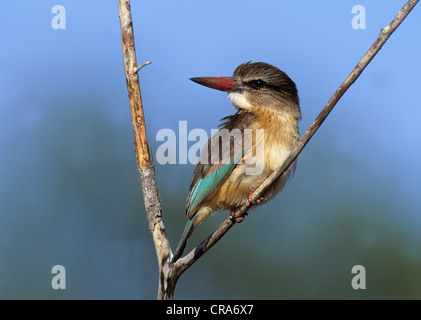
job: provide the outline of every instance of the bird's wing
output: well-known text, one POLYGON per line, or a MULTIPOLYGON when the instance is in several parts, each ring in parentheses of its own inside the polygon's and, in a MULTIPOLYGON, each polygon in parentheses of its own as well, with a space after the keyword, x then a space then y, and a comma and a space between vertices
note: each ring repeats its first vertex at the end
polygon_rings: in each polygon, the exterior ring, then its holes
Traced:
POLYGON ((231 160, 227 163, 220 166, 216 169, 216 165, 211 166, 208 170, 208 175, 205 174, 203 178, 199 178, 192 188, 188 197, 186 211, 190 219, 194 215, 199 205, 208 197, 212 196, 222 182, 226 180, 233 170, 237 164, 242 158, 244 154, 244 151, 241 151, 231 160))
POLYGON ((247 113, 240 116, 238 112, 236 115, 229 117, 223 119, 229 119, 218 132, 210 138, 202 150, 200 157, 193 174, 190 190, 186 205, 186 213, 189 218, 192 218, 203 201, 212 197, 222 183, 227 179, 238 163, 240 163, 247 150, 244 150, 243 136, 243 129, 250 127, 251 115, 247 113))

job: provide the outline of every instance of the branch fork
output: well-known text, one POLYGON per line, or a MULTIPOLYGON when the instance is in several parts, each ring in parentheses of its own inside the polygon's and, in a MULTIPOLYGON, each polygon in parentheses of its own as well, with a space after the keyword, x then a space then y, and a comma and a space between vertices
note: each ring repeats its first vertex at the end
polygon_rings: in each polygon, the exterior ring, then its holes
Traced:
POLYGON ((139 66, 138 66, 133 69, 133 73, 138 73, 141 69, 147 65, 150 65, 151 63, 151 61, 148 61, 144 63, 139 66))

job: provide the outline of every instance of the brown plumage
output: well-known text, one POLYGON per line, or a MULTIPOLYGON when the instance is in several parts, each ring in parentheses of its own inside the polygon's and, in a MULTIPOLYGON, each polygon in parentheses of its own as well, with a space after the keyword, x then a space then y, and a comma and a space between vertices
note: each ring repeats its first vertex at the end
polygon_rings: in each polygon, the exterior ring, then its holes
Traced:
MULTIPOLYGON (((299 138, 298 121, 301 117, 298 94, 295 84, 286 74, 277 68, 262 62, 253 63, 248 62, 239 66, 234 72, 232 77, 216 77, 192 78, 192 80, 209 87, 228 92, 229 97, 237 111, 234 115, 224 118, 220 129, 208 142, 202 150, 199 160, 194 171, 186 206, 186 213, 189 219, 175 254, 175 260, 181 255, 188 238, 195 227, 201 223, 214 212, 218 210, 229 210, 234 211, 249 201, 250 194, 275 170, 282 164, 299 138)), ((295 167, 295 162, 263 195, 265 201, 270 199, 283 188, 288 179, 292 177, 295 167)))

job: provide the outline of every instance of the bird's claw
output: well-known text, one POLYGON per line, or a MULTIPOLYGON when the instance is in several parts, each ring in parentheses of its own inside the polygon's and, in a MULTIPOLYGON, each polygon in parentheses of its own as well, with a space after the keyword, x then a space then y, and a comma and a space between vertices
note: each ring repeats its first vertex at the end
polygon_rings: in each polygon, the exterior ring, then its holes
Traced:
POLYGON ((254 201, 253 200, 249 202, 253 205, 260 204, 262 204, 264 200, 264 197, 260 197, 260 198, 254 201))
POLYGON ((259 198, 255 200, 254 201, 252 197, 253 193, 251 190, 248 195, 248 200, 252 205, 259 204, 263 203, 264 199, 264 197, 262 196, 259 198))
POLYGON ((261 197, 255 200, 251 199, 251 197, 249 197, 249 202, 252 204, 259 204, 264 203, 262 202, 266 199, 263 197, 261 197))
POLYGON ((235 220, 235 222, 239 223, 243 221, 244 220, 246 215, 248 215, 248 214, 246 211, 243 216, 237 217, 234 216, 234 210, 231 210, 230 214, 230 218, 231 220, 235 220))

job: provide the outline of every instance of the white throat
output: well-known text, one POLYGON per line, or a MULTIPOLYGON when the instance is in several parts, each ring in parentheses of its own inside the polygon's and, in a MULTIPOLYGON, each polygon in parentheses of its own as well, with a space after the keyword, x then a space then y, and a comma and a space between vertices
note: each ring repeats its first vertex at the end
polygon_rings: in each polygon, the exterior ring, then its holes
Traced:
POLYGON ((228 95, 229 98, 233 104, 235 106, 242 109, 248 109, 252 107, 252 106, 247 100, 243 93, 239 92, 229 92, 228 95))

